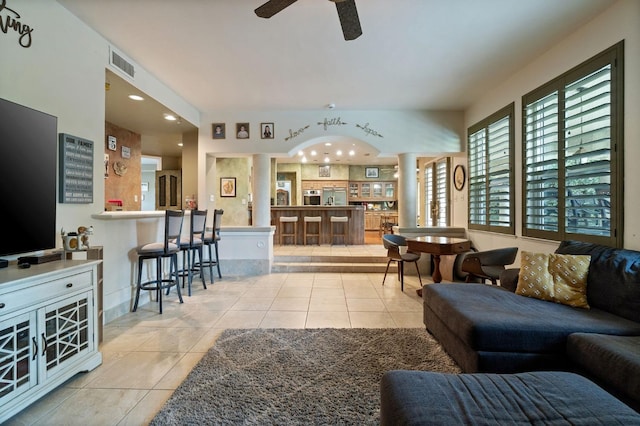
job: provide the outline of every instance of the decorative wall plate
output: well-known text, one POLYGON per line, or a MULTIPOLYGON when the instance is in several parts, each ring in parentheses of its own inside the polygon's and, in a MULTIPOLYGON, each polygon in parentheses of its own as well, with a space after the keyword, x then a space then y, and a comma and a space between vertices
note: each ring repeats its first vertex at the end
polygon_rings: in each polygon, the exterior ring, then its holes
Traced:
POLYGON ((457 165, 454 169, 453 176, 453 180, 454 186, 456 190, 461 191, 464 187, 466 179, 466 174, 465 169, 463 165, 457 165))
POLYGON ((113 165, 114 170, 115 174, 119 176, 123 176, 126 174, 128 167, 125 163, 120 161, 116 161, 113 165))

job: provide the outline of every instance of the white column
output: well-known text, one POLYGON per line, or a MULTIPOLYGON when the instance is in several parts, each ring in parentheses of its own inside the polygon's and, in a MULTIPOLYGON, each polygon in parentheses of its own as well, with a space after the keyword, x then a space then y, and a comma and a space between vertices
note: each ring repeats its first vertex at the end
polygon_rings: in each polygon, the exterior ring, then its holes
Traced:
POLYGON ((415 154, 409 153, 398 154, 399 165, 398 166, 399 177, 398 175, 398 223, 399 227, 412 228, 417 226, 416 214, 417 210, 416 198, 417 184, 416 176, 417 158, 415 154))
POLYGON ((252 226, 263 227, 271 226, 270 198, 271 194, 271 161, 269 155, 265 154, 253 154, 252 198, 252 226))

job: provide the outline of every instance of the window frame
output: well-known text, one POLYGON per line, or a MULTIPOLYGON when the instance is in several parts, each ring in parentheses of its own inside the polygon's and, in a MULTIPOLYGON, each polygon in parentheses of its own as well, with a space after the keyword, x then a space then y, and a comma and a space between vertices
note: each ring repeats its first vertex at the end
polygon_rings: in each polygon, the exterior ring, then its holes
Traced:
MULTIPOLYGON (((424 173, 425 188, 424 195, 425 221, 425 226, 429 227, 450 226, 451 222, 451 159, 447 157, 431 162, 425 166, 424 173), (438 207, 438 217, 432 215, 434 206, 433 201, 439 201, 444 199, 445 203, 443 215, 441 215, 441 211, 438 207), (429 188, 429 181, 426 174, 429 169, 432 173, 431 188, 429 188), (438 188, 444 188, 444 197, 440 196, 442 191, 438 192, 438 188), (439 169, 444 171, 444 173, 439 173, 439 169)), ((437 206, 440 207, 440 202, 437 206)))
POLYGON ((515 103, 513 102, 470 127, 467 132, 468 164, 468 229, 515 235, 515 172, 515 103), (491 175, 490 164, 492 155, 489 134, 490 126, 506 118, 509 118, 508 131, 508 166, 509 170, 508 185, 509 224, 507 226, 491 225, 491 209, 487 205, 483 223, 475 223, 472 213, 472 207, 475 198, 474 189, 476 180, 480 179, 484 182, 485 190, 485 203, 489 204, 491 200, 491 175), (471 136, 484 131, 484 156, 484 172, 482 176, 475 174, 474 161, 471 157, 471 136))
POLYGON ((522 114, 521 118, 522 132, 522 177, 521 181, 522 197, 522 236, 559 241, 570 239, 618 247, 623 247, 624 181, 624 163, 623 159, 624 137, 624 40, 623 40, 550 81, 522 96, 522 114), (607 66, 611 65, 610 136, 609 148, 610 152, 609 168, 610 176, 610 235, 606 236, 567 231, 566 216, 566 173, 567 161, 565 157, 566 142, 568 138, 565 134, 565 125, 568 120, 565 116, 565 91, 568 86, 607 66), (557 231, 528 228, 527 157, 527 106, 539 101, 556 92, 558 93, 557 115, 558 113, 557 134, 558 167, 557 174, 557 203, 558 217, 557 231))

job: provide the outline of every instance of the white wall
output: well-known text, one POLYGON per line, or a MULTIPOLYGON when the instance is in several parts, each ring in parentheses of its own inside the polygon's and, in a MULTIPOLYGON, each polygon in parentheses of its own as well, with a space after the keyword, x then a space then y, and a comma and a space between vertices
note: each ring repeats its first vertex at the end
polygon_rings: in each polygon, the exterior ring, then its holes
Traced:
MULTIPOLYGON (((636 164, 640 156, 640 119, 640 43, 640 2, 636 0, 621 0, 538 58, 533 59, 530 64, 499 86, 489 89, 484 97, 469 108, 465 117, 465 127, 467 128, 514 101, 515 105, 516 211, 516 237, 484 232, 470 231, 471 238, 479 249, 483 250, 510 245, 514 245, 526 250, 548 251, 556 249, 557 243, 521 237, 521 217, 522 193, 520 184, 522 176, 521 170, 522 140, 521 135, 522 95, 551 80, 600 52, 625 39, 625 119, 624 132, 625 202, 624 247, 640 250, 640 221, 635 219, 640 216, 640 199, 637 188, 640 183, 640 167, 636 164)), ((462 193, 454 194, 454 226, 467 226, 467 189, 462 193)))
MULTIPOLYGON (((112 318, 128 310, 133 280, 130 254, 133 247, 156 237, 156 230, 139 229, 120 223, 93 220, 90 215, 103 211, 104 178, 103 173, 103 151, 105 124, 105 69, 108 65, 109 45, 107 41, 79 20, 54 0, 11 0, 5 5, 19 14, 21 24, 32 28, 32 44, 29 48, 20 47, 18 34, 11 29, 0 33, 0 97, 57 116, 59 133, 67 133, 94 141, 94 204, 57 204, 57 229, 72 230, 81 225, 93 225, 95 233, 91 239, 92 245, 104 245, 104 301, 105 315, 112 318)), ((199 112, 141 67, 137 66, 135 85, 195 125, 199 125, 199 112)), ((3 23, 8 15, 14 20, 15 15, 5 9, 0 12, 3 23)))
MULTIPOLYGON (((0 33, 0 76, 0 96, 11 101, 58 116, 58 133, 67 133, 94 141, 94 204, 57 204, 57 219, 58 229, 72 230, 81 225, 90 225, 89 215, 103 206, 104 183, 103 151, 105 106, 104 89, 104 69, 105 59, 101 53, 107 47, 97 34, 78 24, 77 19, 53 0, 13 0, 9 6, 21 16, 19 21, 33 28, 32 45, 28 48, 20 47, 16 32, 0 33)), ((0 15, 1 20, 10 13, 4 10, 0 15)))
MULTIPOLYGON (((228 157, 248 157, 257 153, 273 154, 273 156, 289 155, 294 158, 298 150, 327 138, 355 139, 367 143, 379 151, 381 156, 394 158, 401 153, 413 153, 432 157, 460 153, 464 137, 463 114, 459 112, 445 111, 335 111, 320 110, 316 111, 231 111, 203 112, 199 134, 199 170, 210 170, 207 156, 228 157), (236 123, 250 122, 250 139, 236 139, 235 133, 236 123), (274 123, 274 139, 260 140, 260 124, 264 122, 274 123), (226 123, 226 139, 212 139, 212 123, 226 123), (379 134, 367 133, 361 127, 367 128, 379 134)), ((215 194, 219 183, 210 179, 214 174, 209 174, 209 178, 200 172, 198 188, 198 199, 210 199, 210 195, 215 194)), ((215 209, 215 204, 209 201, 208 209, 215 209)))

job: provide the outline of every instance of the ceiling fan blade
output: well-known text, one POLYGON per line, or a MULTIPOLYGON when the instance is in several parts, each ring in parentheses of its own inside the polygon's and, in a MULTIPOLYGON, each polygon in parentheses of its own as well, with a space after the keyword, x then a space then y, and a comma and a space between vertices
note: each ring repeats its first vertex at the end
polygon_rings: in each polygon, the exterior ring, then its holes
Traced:
POLYGON ((333 0, 335 3, 342 28, 345 41, 346 40, 353 40, 362 35, 362 31, 356 7, 355 0, 347 0, 341 1, 333 0))
POLYGON ((270 0, 265 3, 259 7, 255 9, 256 15, 263 18, 269 18, 273 16, 292 4, 298 0, 270 0))

